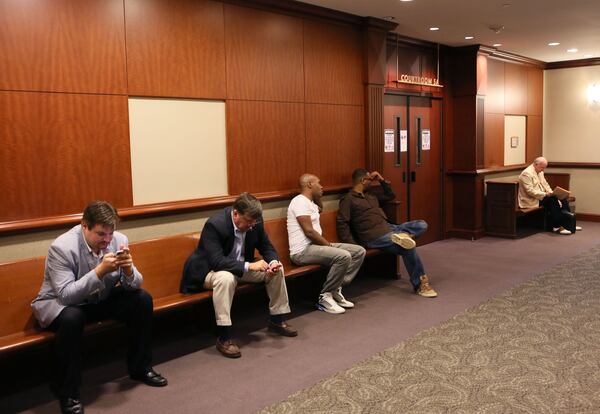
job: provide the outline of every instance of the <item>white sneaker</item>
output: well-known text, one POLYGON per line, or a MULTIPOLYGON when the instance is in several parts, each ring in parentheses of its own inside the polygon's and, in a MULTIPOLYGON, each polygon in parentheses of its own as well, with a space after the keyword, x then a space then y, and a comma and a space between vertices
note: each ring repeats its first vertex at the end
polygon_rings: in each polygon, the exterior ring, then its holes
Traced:
POLYGON ((568 230, 563 227, 558 227, 560 228, 555 228, 554 231, 562 235, 571 235, 572 233, 572 232, 568 230))
POLYGON ((340 306, 333 298, 331 292, 324 293, 320 294, 319 299, 317 306, 317 309, 328 313, 335 314, 340 314, 345 313, 345 309, 340 306))
POLYGON ((412 239, 408 233, 395 233, 391 235, 391 239, 394 243, 399 245, 403 248, 408 250, 413 249, 416 245, 415 241, 412 239))
POLYGON ((582 227, 580 226, 576 226, 575 229, 577 231, 581 231, 582 229, 582 227))
POLYGON ((336 291, 332 293, 333 300, 334 299, 337 303, 337 304, 343 308, 348 308, 346 309, 353 308, 355 304, 351 302, 345 299, 345 298, 342 294, 342 290, 340 286, 336 291))

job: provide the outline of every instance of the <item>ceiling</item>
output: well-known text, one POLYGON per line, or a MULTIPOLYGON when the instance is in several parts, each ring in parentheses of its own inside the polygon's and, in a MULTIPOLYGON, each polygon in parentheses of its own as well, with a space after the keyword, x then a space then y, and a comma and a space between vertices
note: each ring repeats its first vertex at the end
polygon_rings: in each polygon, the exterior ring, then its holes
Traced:
POLYGON ((491 46, 497 43, 502 43, 497 49, 548 62, 600 57, 600 0, 414 0, 410 1, 390 0, 302 0, 304 2, 361 16, 370 16, 382 18, 391 16, 398 26, 395 32, 406 36, 452 46, 462 46, 476 44, 491 46), (490 26, 503 27, 498 34, 491 30, 490 26), (559 46, 548 46, 549 42, 560 42, 559 46), (566 51, 571 48, 577 48, 578 52, 570 53, 566 51), (429 27, 439 27, 439 31, 430 31, 429 27), (474 40, 465 40, 465 36, 474 36, 474 40))

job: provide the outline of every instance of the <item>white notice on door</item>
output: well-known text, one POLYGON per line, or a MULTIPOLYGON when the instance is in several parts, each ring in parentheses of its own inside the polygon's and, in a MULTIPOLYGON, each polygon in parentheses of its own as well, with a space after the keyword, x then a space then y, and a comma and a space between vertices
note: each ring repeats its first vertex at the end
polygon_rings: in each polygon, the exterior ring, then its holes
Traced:
POLYGON ((395 130, 393 129, 385 129, 384 134, 385 139, 384 144, 384 152, 394 152, 394 138, 395 130))
POLYGON ((422 130, 422 150, 430 150, 430 130, 422 130))
POLYGON ((407 152, 407 142, 408 138, 407 134, 407 130, 400 130, 400 151, 403 152, 407 152))

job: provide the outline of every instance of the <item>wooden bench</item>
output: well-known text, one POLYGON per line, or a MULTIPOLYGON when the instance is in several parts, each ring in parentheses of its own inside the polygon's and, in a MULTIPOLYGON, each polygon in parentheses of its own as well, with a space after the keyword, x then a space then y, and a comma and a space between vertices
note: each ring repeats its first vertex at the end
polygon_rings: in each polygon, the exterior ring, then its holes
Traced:
MULTIPOLYGON (((0 264, 0 289, 2 293, 0 300, 0 353, 22 349, 51 340, 55 334, 39 329, 31 310, 30 303, 36 297, 43 279, 45 258, 39 257, 30 259, 0 264)), ((178 292, 184 262, 197 246, 200 233, 191 233, 130 243, 130 247, 136 266, 144 276, 143 287, 154 297, 154 312, 157 313, 208 300, 212 297, 212 291, 204 291, 185 295, 178 292)), ((286 218, 265 221, 265 228, 285 267, 286 278, 292 278, 324 269, 318 265, 296 267, 290 262, 286 222, 286 218)), ((332 241, 338 241, 336 229, 336 211, 321 214, 321 223, 325 237, 332 241)), ((112 326, 118 322, 108 320, 97 323, 89 324, 86 328, 86 332, 94 331, 112 326)), ((388 272, 392 276, 396 276, 396 257, 390 256, 381 272, 388 272)), ((257 285, 239 284, 238 290, 255 289, 257 285)), ((367 253, 368 257, 381 255, 380 251, 371 248, 367 253)))
MULTIPOLYGON (((486 234, 491 236, 515 238, 518 236, 517 231, 517 222, 519 218, 527 216, 536 226, 542 229, 546 228, 544 208, 540 206, 526 209, 520 208, 518 204, 518 189, 519 183, 518 178, 512 178, 497 179, 486 181, 487 190, 486 203, 486 234)), ((567 173, 548 173, 544 175, 551 187, 560 186, 566 189, 569 188, 570 175, 567 173)), ((570 202, 575 201, 575 197, 569 197, 570 202)))

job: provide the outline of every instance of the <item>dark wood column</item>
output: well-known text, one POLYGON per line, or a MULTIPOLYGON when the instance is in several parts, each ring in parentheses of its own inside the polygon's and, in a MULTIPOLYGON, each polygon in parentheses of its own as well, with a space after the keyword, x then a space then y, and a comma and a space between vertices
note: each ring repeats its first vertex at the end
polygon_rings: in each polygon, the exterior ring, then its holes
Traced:
POLYGON ((369 17, 365 19, 363 36, 365 52, 365 114, 366 120, 365 124, 366 146, 366 168, 370 170, 383 171, 383 151, 384 143, 383 120, 383 102, 384 86, 386 82, 386 62, 387 56, 386 41, 388 32, 394 29, 398 24, 369 17))
POLYGON ((367 102, 365 114, 367 122, 366 127, 366 168, 375 171, 383 171, 383 151, 384 143, 383 120, 383 86, 370 84, 366 86, 366 92, 367 102))

